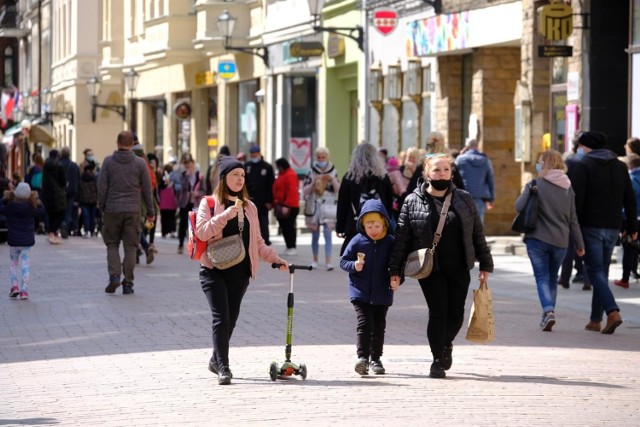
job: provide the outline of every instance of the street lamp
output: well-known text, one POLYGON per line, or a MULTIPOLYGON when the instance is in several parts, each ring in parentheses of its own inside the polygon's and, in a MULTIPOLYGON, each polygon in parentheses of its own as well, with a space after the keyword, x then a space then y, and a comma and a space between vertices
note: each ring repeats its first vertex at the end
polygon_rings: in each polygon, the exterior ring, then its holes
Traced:
POLYGON ((45 120, 47 123, 51 123, 51 116, 61 116, 69 120, 70 124, 74 125, 74 112, 63 112, 51 111, 51 105, 53 94, 49 88, 45 88, 42 92, 44 106, 45 106, 44 110, 45 120))
POLYGON ((396 64, 388 66, 387 83, 386 87, 387 89, 387 98, 395 107, 399 109, 401 105, 402 99, 402 74, 400 62, 399 60, 396 64))
POLYGON ((234 17, 225 9, 222 14, 218 18, 218 28, 220 33, 224 39, 224 46, 225 50, 237 51, 254 55, 259 57, 263 60, 265 67, 269 68, 269 56, 267 47, 263 45, 257 46, 230 46, 229 41, 232 36, 235 24, 236 18, 234 17))
POLYGON ((154 105, 158 109, 159 109, 166 115, 167 108, 166 99, 147 99, 135 98, 134 96, 138 83, 140 75, 136 72, 134 68, 131 68, 130 70, 124 73, 125 86, 126 86, 130 94, 129 99, 133 104, 140 102, 154 105))
POLYGON ((100 92, 101 86, 101 81, 98 76, 94 76, 86 82, 86 83, 90 99, 90 104, 92 109, 91 114, 92 122, 96 122, 96 116, 97 108, 100 108, 116 112, 125 120, 126 116, 126 106, 122 105, 114 105, 98 104, 97 99, 100 92))
MULTIPOLYGON (((405 74, 405 94, 416 104, 416 146, 420 147, 422 127, 422 88, 423 84, 422 77, 422 66, 420 58, 410 58, 407 62, 407 70, 405 74)), ((411 114, 409 109, 407 114, 411 114)))
POLYGON ((308 2, 310 13, 314 17, 312 27, 315 32, 327 32, 347 37, 355 41, 361 51, 364 51, 364 42, 363 29, 361 26, 351 27, 325 27, 318 25, 320 15, 325 4, 325 0, 307 0, 308 2))

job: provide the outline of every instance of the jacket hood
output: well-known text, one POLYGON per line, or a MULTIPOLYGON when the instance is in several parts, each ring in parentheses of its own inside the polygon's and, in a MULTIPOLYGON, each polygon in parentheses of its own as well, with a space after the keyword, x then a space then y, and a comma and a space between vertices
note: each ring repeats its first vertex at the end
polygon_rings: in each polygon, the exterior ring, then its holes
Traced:
POLYGON ((135 153, 133 151, 129 150, 118 150, 113 153, 112 158, 116 161, 120 163, 129 163, 133 161, 136 157, 135 153))
POLYGON ((463 162, 475 167, 483 167, 488 161, 487 155, 476 150, 470 150, 459 156, 459 162, 463 162))
POLYGON ((557 169, 551 169, 553 170, 548 170, 542 178, 551 183, 564 189, 567 189, 572 186, 570 180, 564 171, 557 169))
POLYGON ((597 149, 593 150, 584 156, 596 161, 600 163, 607 163, 617 159, 618 157, 613 151, 606 149, 597 149))
POLYGON ((363 205, 356 224, 358 232, 364 233, 364 229, 362 226, 362 220, 365 214, 372 212, 376 212, 383 216, 386 222, 387 234, 391 230, 390 226, 391 222, 388 214, 382 202, 378 199, 368 199, 363 205))

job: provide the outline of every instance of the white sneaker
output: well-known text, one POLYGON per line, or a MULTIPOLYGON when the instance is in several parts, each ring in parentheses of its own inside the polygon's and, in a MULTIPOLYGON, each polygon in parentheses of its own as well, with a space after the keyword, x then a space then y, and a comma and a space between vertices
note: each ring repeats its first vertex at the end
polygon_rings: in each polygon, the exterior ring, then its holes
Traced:
POLYGON ((326 270, 329 271, 335 270, 334 269, 334 268, 332 264, 327 264, 326 266, 326 270))
POLYGON ((314 269, 317 269, 318 267, 318 263, 314 261, 314 262, 311 263, 311 267, 314 269))
POLYGON ((295 248, 290 248, 285 251, 286 256, 287 255, 289 255, 294 256, 292 255, 297 255, 297 249, 295 248))

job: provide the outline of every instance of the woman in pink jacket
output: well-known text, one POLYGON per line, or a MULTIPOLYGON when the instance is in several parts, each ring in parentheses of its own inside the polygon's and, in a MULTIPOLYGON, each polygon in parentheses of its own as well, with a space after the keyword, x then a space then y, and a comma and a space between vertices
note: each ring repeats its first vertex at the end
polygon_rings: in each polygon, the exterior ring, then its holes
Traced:
POLYGON ((210 243, 222 238, 240 233, 240 219, 244 217, 242 235, 246 256, 240 263, 225 269, 215 269, 206 252, 201 257, 200 283, 211 309, 212 319, 213 354, 209 362, 209 370, 218 375, 218 383, 222 385, 230 384, 232 374, 229 368, 229 342, 238 317, 242 300, 248 287, 250 277, 255 279, 260 259, 270 263, 280 264, 280 270, 288 271, 288 262, 279 257, 276 251, 269 247, 261 236, 256 206, 250 201, 245 182, 244 165, 232 157, 222 157, 218 163, 219 182, 214 191, 215 206, 211 210, 205 197, 200 203, 196 223, 196 236, 201 240, 210 243), (235 204, 239 198, 243 204, 237 208, 235 204))

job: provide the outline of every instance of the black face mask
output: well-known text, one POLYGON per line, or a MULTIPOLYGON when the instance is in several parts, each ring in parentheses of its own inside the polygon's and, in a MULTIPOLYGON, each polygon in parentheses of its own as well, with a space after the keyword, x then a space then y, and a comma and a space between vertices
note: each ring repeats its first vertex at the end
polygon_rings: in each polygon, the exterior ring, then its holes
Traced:
POLYGON ((439 191, 443 191, 448 189, 451 183, 451 180, 430 180, 430 184, 434 189, 439 191))

